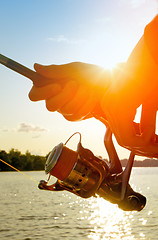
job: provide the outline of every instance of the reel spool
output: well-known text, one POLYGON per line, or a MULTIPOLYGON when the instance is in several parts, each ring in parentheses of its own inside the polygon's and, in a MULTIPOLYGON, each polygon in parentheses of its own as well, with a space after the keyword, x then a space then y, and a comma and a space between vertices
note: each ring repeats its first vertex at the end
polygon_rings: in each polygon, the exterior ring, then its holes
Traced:
MULTIPOLYGON (((95 156, 90 150, 83 148, 81 141, 81 134, 77 132, 70 137, 65 144, 61 143, 54 147, 49 155, 45 165, 45 173, 55 177, 58 179, 58 185, 64 189, 69 191, 84 198, 88 198, 89 197, 94 196, 97 190, 100 186, 102 182, 104 177, 108 174, 108 165, 101 163, 101 160, 95 156), (80 140, 78 144, 77 151, 74 151, 66 147, 67 142, 69 141, 71 137, 78 133, 80 136, 80 140)), ((53 190, 56 191, 55 187, 53 190)))

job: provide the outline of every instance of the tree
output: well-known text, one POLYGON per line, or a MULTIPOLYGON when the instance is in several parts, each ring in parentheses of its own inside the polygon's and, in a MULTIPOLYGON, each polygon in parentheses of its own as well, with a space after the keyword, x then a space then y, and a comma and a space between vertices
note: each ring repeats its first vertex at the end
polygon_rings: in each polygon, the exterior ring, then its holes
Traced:
MULTIPOLYGON (((27 150, 25 154, 21 154, 21 152, 12 148, 8 153, 2 150, 1 152, 0 150, 0 159, 1 159, 7 163, 21 171, 41 170, 44 170, 45 163, 46 159, 46 157, 40 156, 30 155, 32 154, 28 151, 27 150)), ((13 171, 13 169, 4 163, 0 161, 0 171, 13 171)))
POLYGON ((11 163, 11 165, 19 170, 23 169, 22 168, 22 162, 20 160, 21 152, 17 150, 13 149, 12 148, 9 152, 9 156, 11 163))
MULTIPOLYGON (((8 154, 3 150, 1 151, 0 152, 0 159, 1 159, 9 164, 11 164, 8 154)), ((0 171, 6 171, 10 170, 10 167, 2 162, 0 160, 0 171)))
POLYGON ((44 170, 45 162, 45 158, 40 156, 34 156, 33 166, 33 170, 44 170))

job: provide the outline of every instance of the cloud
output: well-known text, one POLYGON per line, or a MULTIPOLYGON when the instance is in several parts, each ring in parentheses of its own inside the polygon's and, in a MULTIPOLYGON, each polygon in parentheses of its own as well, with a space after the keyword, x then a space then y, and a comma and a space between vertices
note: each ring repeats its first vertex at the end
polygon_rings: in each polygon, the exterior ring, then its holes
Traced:
POLYGON ((83 42, 85 42, 85 40, 83 39, 70 39, 66 37, 63 35, 58 35, 54 37, 49 37, 45 40, 50 41, 51 41, 59 43, 74 44, 79 44, 83 42))
POLYGON ((97 18, 95 21, 95 22, 102 23, 109 23, 112 19, 109 17, 105 17, 101 18, 97 18))
MULTIPOLYGON (((129 0, 128 3, 130 3, 133 8, 136 8, 141 6, 147 3, 147 2, 150 3, 157 2, 157 0, 129 0)), ((127 0, 121 0, 121 2, 126 3, 127 3, 127 0)))
POLYGON ((138 7, 145 3, 147 1, 145 0, 130 0, 131 3, 134 8, 138 7))
POLYGON ((9 132, 9 129, 8 128, 4 128, 3 130, 2 128, 2 132, 9 132))
POLYGON ((20 123, 18 127, 18 132, 23 132, 28 133, 33 132, 36 133, 34 132, 38 133, 45 132, 47 131, 47 129, 39 127, 40 126, 33 126, 29 124, 24 123, 20 123))

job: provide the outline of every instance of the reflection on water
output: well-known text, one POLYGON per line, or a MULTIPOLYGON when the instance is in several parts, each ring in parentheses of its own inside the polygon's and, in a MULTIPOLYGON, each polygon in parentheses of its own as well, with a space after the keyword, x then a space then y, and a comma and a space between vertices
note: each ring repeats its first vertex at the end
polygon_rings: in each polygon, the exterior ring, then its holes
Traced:
MULTIPOLYGON (((18 173, 13 172, 5 173, 0 173, 0 189, 1 193, 0 210, 0 239, 6 240, 7 239, 25 240, 34 239, 44 239, 59 240, 63 239, 70 240, 84 240, 88 239, 97 240, 114 239, 123 240, 157 239, 158 234, 157 223, 158 225, 157 190, 157 180, 158 169, 149 169, 134 169, 131 182, 136 189, 146 195, 148 200, 147 205, 141 212, 124 212, 116 206, 100 198, 83 199, 65 191, 53 193, 39 190, 36 184, 18 173)), ((29 172, 28 174, 38 180, 44 177, 44 172, 29 172)))
POLYGON ((114 205, 111 204, 100 198, 98 198, 97 201, 93 202, 91 206, 94 210, 93 212, 89 218, 90 223, 93 227, 94 231, 90 233, 89 237, 92 239, 96 240, 101 239, 107 239, 110 235, 111 239, 120 239, 124 237, 124 236, 129 237, 126 239, 131 239, 129 238, 130 230, 130 223, 128 222, 128 218, 123 211, 119 209, 114 205))

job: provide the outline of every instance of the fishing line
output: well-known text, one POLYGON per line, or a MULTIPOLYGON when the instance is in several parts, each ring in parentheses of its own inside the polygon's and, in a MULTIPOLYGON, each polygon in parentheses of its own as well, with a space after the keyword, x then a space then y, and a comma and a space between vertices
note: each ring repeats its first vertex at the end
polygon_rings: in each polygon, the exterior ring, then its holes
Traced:
POLYGON ((39 182, 30 176, 26 174, 14 167, 8 163, 1 159, 0 160, 0 161, 7 165, 13 169, 20 173, 31 180, 37 183, 39 183, 39 182))

